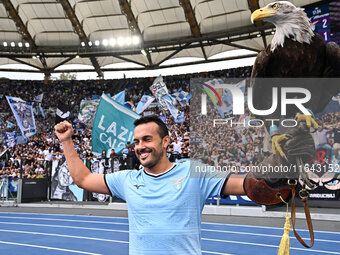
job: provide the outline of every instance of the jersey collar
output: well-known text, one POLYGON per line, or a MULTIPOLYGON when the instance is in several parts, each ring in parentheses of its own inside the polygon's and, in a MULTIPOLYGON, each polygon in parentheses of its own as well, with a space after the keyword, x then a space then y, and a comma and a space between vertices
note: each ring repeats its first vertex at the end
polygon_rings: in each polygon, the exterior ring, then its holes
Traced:
POLYGON ((164 175, 169 172, 173 169, 174 169, 177 164, 178 163, 173 163, 171 167, 169 169, 162 173, 158 174, 154 174, 149 172, 144 168, 143 170, 145 174, 155 178, 157 178, 164 175))

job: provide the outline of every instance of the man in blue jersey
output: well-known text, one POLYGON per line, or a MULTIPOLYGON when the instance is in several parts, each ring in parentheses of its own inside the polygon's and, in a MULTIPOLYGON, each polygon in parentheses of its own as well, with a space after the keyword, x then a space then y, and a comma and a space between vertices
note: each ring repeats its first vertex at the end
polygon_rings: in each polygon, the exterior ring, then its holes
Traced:
POLYGON ((69 169, 74 182, 80 187, 93 192, 108 194, 114 194, 127 202, 129 219, 129 254, 147 255, 178 254, 201 254, 200 232, 201 220, 201 214, 207 197, 226 195, 241 195, 245 194, 243 187, 244 176, 225 172, 219 172, 211 171, 208 166, 189 161, 174 164, 170 162, 166 156, 167 148, 170 142, 166 125, 157 116, 147 116, 135 121, 134 141, 135 145, 135 152, 143 167, 141 171, 121 171, 107 175, 91 173, 79 158, 72 141, 73 130, 71 124, 65 121, 54 126, 56 133, 63 147, 69 169))

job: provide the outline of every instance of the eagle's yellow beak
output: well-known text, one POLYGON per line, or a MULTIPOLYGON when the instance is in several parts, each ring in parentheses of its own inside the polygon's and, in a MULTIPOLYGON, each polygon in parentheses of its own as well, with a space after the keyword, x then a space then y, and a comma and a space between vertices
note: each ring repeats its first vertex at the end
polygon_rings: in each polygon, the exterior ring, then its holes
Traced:
POLYGON ((254 23, 256 20, 260 20, 273 14, 277 13, 277 11, 266 9, 268 8, 263 8, 259 9, 253 12, 251 16, 251 21, 254 25, 254 23))

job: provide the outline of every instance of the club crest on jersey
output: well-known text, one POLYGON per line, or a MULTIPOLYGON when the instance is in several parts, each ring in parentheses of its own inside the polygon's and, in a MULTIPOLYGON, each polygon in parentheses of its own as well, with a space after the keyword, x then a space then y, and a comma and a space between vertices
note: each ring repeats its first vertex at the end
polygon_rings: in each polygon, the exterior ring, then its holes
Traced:
POLYGON ((168 179, 173 182, 174 182, 174 186, 176 190, 180 190, 182 187, 182 180, 186 177, 184 176, 178 179, 172 178, 174 179, 168 179))

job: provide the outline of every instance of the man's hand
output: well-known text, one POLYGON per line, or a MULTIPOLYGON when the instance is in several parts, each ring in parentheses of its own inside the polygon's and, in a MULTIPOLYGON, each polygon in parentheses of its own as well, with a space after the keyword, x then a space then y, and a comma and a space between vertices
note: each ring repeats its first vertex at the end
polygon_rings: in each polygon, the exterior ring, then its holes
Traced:
POLYGON ((72 139, 72 135, 74 134, 72 126, 69 122, 65 121, 64 121, 56 125, 55 126, 55 131, 58 138, 61 143, 66 141, 72 139))

